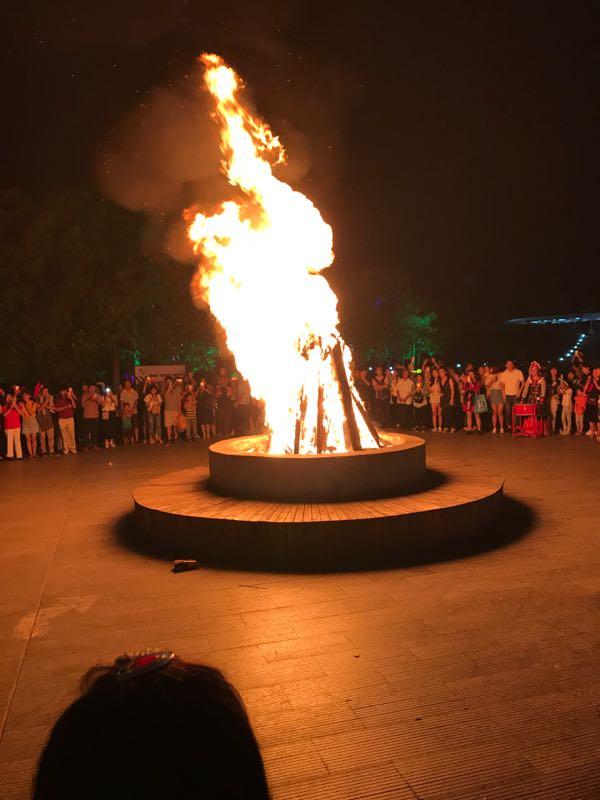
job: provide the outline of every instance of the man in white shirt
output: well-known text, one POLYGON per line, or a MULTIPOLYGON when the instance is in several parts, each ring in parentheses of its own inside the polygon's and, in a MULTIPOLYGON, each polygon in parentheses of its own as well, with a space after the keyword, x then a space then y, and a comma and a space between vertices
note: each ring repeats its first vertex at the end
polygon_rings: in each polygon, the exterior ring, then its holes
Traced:
POLYGON ((505 365, 505 369, 500 375, 500 384, 504 397, 504 409, 506 424, 508 428, 512 428, 512 410, 514 405, 520 397, 524 383, 524 377, 522 371, 516 368, 512 360, 508 360, 505 365))
POLYGON ((401 374, 397 381, 397 392, 400 416, 400 427, 405 430, 410 430, 414 424, 413 413, 413 398, 415 390, 415 385, 410 376, 408 369, 404 368, 401 374))

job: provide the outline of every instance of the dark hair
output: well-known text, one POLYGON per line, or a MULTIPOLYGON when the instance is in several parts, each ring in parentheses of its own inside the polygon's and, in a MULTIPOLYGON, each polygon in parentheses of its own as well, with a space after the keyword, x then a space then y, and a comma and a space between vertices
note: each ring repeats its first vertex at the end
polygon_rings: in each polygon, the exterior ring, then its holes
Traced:
POLYGON ((93 667, 82 680, 82 696, 67 708, 55 724, 41 757, 34 783, 33 800, 154 800, 170 798, 178 800, 266 800, 269 796, 262 758, 242 701, 236 691, 217 669, 174 658, 168 665, 160 669, 123 680, 113 668, 93 667))

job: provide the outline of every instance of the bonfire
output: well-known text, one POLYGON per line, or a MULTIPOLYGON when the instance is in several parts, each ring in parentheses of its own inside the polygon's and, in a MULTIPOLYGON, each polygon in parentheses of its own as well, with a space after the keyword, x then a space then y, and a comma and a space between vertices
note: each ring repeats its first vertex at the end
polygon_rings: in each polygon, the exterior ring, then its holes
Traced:
POLYGON ((203 298, 226 333, 227 346, 235 358, 236 367, 249 382, 254 397, 264 400, 269 452, 305 454, 351 451, 377 447, 381 444, 352 380, 351 352, 340 335, 337 297, 322 272, 333 263, 332 230, 310 199, 274 175, 274 167, 286 161, 285 149, 268 125, 253 115, 243 100, 243 84, 236 72, 215 54, 203 54, 200 59, 204 69, 204 87, 214 99, 214 120, 220 126, 221 167, 230 184, 236 188, 236 199, 223 202, 214 214, 193 209, 186 212, 189 236, 199 259, 192 291, 203 298))

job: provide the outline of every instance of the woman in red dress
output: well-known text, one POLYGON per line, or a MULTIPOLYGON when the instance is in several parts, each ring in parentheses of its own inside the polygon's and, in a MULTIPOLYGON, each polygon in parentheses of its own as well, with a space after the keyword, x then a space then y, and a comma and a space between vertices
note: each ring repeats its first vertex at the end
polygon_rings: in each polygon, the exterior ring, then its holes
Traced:
POLYGON ((544 403, 546 395, 546 381, 542 374, 540 365, 536 360, 530 364, 528 377, 523 387, 522 396, 526 404, 537 405, 538 409, 536 416, 527 419, 525 425, 526 429, 539 435, 543 435, 543 418, 544 403))

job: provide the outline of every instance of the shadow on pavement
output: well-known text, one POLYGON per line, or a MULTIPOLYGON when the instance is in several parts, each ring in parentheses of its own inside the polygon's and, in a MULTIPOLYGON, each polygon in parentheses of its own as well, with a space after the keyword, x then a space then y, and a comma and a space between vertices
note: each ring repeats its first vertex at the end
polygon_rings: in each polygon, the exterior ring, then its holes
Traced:
POLYGON ((133 511, 120 518, 115 525, 116 540, 123 547, 137 553, 142 557, 171 561, 178 558, 197 558, 201 566, 212 569, 234 570, 296 574, 315 574, 382 570, 427 565, 460 559, 472 558, 502 548, 511 546, 529 534, 535 527, 537 520, 536 514, 530 506, 512 497, 505 495, 499 512, 492 525, 486 530, 481 530, 481 536, 463 538, 459 535, 451 540, 446 539, 436 543, 414 543, 391 554, 387 553, 380 558, 373 552, 340 560, 338 552, 334 563, 293 563, 291 557, 275 564, 266 559, 264 550, 254 558, 248 556, 232 559, 229 553, 226 561, 217 556, 180 547, 165 538, 158 543, 152 540, 138 527, 133 511))

